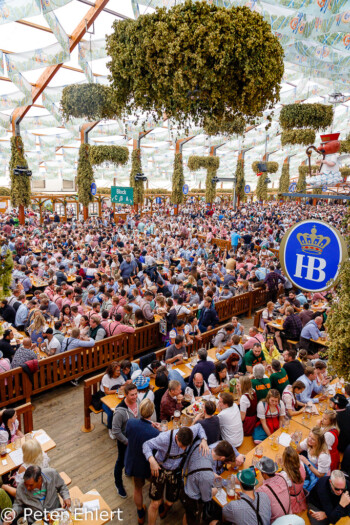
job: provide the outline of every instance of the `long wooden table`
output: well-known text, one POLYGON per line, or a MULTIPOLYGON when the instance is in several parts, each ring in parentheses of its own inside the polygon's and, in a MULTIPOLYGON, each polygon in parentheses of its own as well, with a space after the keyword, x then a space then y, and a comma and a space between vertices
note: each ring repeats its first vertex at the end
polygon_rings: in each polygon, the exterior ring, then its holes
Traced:
POLYGON ((79 499, 82 504, 92 501, 97 500, 99 501, 99 509, 95 511, 87 512, 86 516, 83 514, 77 513, 73 523, 82 523, 86 525, 102 525, 110 521, 113 517, 111 509, 105 501, 101 496, 98 491, 94 489, 84 494, 76 485, 69 490, 71 499, 75 498, 79 499))
MULTIPOLYGON (((9 453, 7 453, 6 456, 0 458, 0 476, 5 474, 13 470, 18 467, 11 458, 9 453), (4 465, 4 461, 7 463, 4 465)), ((41 444, 43 452, 47 452, 56 447, 56 443, 50 438, 49 440, 41 444)), ((16 450, 13 442, 7 446, 7 450, 8 448, 12 453, 16 450)), ((37 431, 34 431, 36 435, 44 435, 48 433, 41 429, 37 431)), ((21 443, 22 446, 25 441, 25 437, 23 437, 21 443)))

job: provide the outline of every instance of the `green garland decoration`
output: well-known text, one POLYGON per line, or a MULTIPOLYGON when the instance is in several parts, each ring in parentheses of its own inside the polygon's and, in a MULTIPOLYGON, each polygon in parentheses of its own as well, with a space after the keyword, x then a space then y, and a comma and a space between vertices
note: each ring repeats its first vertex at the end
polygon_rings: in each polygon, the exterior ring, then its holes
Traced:
POLYGON ((25 207, 29 207, 31 203, 31 178, 25 175, 14 175, 13 171, 18 166, 22 166, 28 168, 28 164, 24 152, 24 147, 22 139, 20 136, 15 136, 10 138, 11 144, 11 156, 9 166, 11 186, 11 200, 12 206, 16 207, 22 205, 25 207))
POLYGON ((92 166, 101 164, 104 162, 110 162, 116 165, 125 165, 128 161, 129 155, 129 151, 127 147, 116 146, 112 145, 108 146, 101 145, 97 146, 89 146, 89 159, 92 166))
POLYGON ((259 178, 256 189, 256 194, 258 201, 266 201, 267 199, 267 187, 266 180, 268 175, 265 171, 259 178))
POLYGON ((81 144, 79 151, 77 174, 77 178, 78 198, 79 202, 83 204, 83 206, 88 206, 90 202, 94 200, 91 191, 91 185, 94 181, 94 177, 93 170, 90 160, 89 152, 90 146, 87 144, 81 144))
POLYGON ((188 166, 191 171, 197 171, 203 168, 207 170, 206 183, 206 202, 211 204, 215 201, 216 195, 216 183, 212 183, 212 179, 216 176, 218 168, 219 170, 220 161, 218 157, 214 156, 190 156, 188 160, 188 166))
POLYGON ((316 131, 324 130, 332 124, 334 112, 333 107, 334 106, 321 104, 290 104, 285 106, 281 109, 279 121, 284 131, 293 129, 294 128, 311 128, 316 131))
POLYGON ((350 133, 349 133, 346 138, 345 140, 341 140, 340 147, 340 153, 350 153, 350 133))
POLYGON ((312 129, 292 129, 290 130, 286 130, 282 132, 281 137, 281 143, 282 147, 289 145, 293 145, 300 144, 306 146, 310 145, 314 143, 316 138, 316 132, 312 129))
POLYGON ((284 70, 283 59, 283 50, 276 36, 272 34, 270 26, 261 15, 245 7, 233 7, 228 9, 203 2, 186 1, 169 9, 161 8, 150 14, 140 16, 135 20, 114 21, 113 33, 107 37, 106 49, 110 60, 107 65, 110 71, 110 79, 113 92, 111 103, 116 114, 125 115, 140 111, 157 118, 163 118, 164 113, 181 124, 188 124, 189 120, 202 127, 206 118, 214 118, 217 123, 233 121, 237 115, 254 118, 279 100, 280 86, 284 70))
MULTIPOLYGON (((330 341, 330 346, 327 350, 328 360, 328 365, 332 374, 345 379, 346 383, 350 381, 349 339, 350 337, 350 259, 347 257, 346 261, 342 264, 339 274, 339 279, 336 286, 337 300, 333 301, 331 309, 327 317, 326 326, 330 341)), ((350 236, 350 214, 349 208, 343 222, 347 227, 347 233, 346 238, 347 246, 349 246, 350 236)))
MULTIPOLYGON (((189 191, 191 195, 196 194, 204 194, 206 191, 206 189, 200 188, 193 188, 189 191)), ((217 191, 217 195, 226 193, 228 194, 232 194, 232 189, 226 189, 220 188, 215 191, 217 191)))
POLYGON ((172 186, 171 203, 178 205, 183 202, 183 193, 182 189, 185 182, 183 170, 183 162, 181 153, 176 153, 174 159, 174 168, 172 180, 172 186))
POLYGON ((279 184, 278 193, 279 198, 282 198, 282 194, 284 193, 288 193, 289 189, 290 181, 290 165, 288 161, 287 163, 283 163, 282 168, 281 176, 279 180, 279 184))
POLYGON ((150 195, 158 195, 158 194, 162 195, 163 194, 169 195, 172 193, 168 190, 163 188, 154 188, 150 189, 145 189, 145 196, 150 195))
POLYGON ((256 173, 260 172, 259 171, 258 166, 259 163, 263 163, 265 164, 267 169, 267 173, 275 173, 278 171, 279 165, 277 162, 269 161, 256 161, 252 163, 252 170, 256 173))
POLYGON ((342 176, 343 177, 349 177, 350 175, 350 167, 344 166, 346 167, 342 167, 340 168, 340 172, 342 176))
POLYGON ((130 175, 130 186, 134 188, 134 204, 142 204, 144 200, 144 185, 143 181, 135 181, 135 177, 137 173, 142 173, 141 154, 141 149, 137 149, 132 151, 132 165, 130 175))
POLYGON ((0 196, 10 196, 11 194, 11 193, 10 189, 6 187, 0 186, 0 196))
POLYGON ((5 256, 0 256, 0 298, 2 299, 7 297, 12 293, 10 288, 12 281, 12 273, 14 266, 13 258, 12 254, 8 248, 5 256))
POLYGON ((236 134, 242 136, 246 128, 246 121, 243 116, 237 115, 231 120, 224 119, 221 121, 212 117, 207 117, 204 119, 203 128, 205 133, 210 136, 216 135, 231 136, 236 134))
POLYGON ((245 184, 244 163, 244 159, 238 159, 237 163, 236 172, 236 174, 235 172, 237 182, 236 183, 236 194, 240 201, 244 200, 245 194, 244 190, 245 184))
POLYGON ((63 89, 60 108, 64 120, 67 121, 73 118, 83 118, 92 121, 107 119, 114 119, 118 116, 113 107, 113 91, 110 87, 99 84, 90 83, 88 84, 74 84, 67 86, 63 89))

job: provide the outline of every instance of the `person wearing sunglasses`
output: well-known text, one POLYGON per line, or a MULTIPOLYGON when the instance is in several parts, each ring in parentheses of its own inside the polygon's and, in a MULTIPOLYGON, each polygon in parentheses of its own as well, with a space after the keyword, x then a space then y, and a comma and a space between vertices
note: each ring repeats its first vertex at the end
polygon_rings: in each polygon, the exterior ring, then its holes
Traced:
POLYGON ((309 497, 308 514, 311 525, 328 525, 331 523, 336 523, 343 517, 350 517, 350 481, 341 470, 333 470, 331 475, 320 478, 310 493, 309 497))

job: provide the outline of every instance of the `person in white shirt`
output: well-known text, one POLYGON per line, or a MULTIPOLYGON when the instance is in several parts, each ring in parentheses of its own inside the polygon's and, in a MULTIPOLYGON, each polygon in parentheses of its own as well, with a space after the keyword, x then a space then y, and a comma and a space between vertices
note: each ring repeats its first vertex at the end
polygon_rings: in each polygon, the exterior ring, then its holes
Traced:
POLYGON ((226 392, 220 393, 218 407, 220 411, 218 415, 220 423, 220 427, 222 438, 230 443, 233 447, 237 448, 242 444, 244 435, 243 432, 243 427, 238 406, 234 403, 233 394, 226 392))
POLYGON ((61 345, 57 338, 53 335, 53 329, 49 327, 46 330, 43 334, 43 338, 44 340, 42 344, 41 342, 40 349, 46 353, 50 356, 60 352, 61 350, 61 345))

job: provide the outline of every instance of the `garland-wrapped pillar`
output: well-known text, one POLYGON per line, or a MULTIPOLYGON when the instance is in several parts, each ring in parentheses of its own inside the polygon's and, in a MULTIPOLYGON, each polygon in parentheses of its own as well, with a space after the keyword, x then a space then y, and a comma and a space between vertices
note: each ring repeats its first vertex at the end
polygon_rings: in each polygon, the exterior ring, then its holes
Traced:
POLYGON ((136 181, 135 178, 136 174, 142 173, 141 152, 141 148, 137 148, 132 151, 132 165, 130 175, 130 185, 134 190, 134 206, 135 212, 138 212, 138 205, 142 205, 144 198, 144 185, 143 181, 136 181))
POLYGON ((244 158, 241 154, 241 159, 239 155, 239 157, 237 163, 236 171, 235 175, 236 179, 236 189, 237 205, 239 206, 244 197, 245 178, 244 173, 244 158))
POLYGON ((283 193, 287 193, 289 189, 290 179, 290 170, 289 157, 286 157, 282 166, 282 171, 281 176, 279 180, 279 184, 278 195, 280 199, 283 199, 282 195, 283 193))
POLYGON ((11 292, 10 287, 12 280, 12 273, 14 265, 12 254, 8 249, 6 255, 0 257, 0 297, 1 299, 5 298, 9 296, 11 292))
POLYGON ((179 205, 183 203, 183 186, 185 182, 183 170, 183 164, 182 153, 175 153, 174 162, 174 168, 172 180, 172 187, 171 202, 175 205, 174 210, 175 215, 179 214, 178 213, 178 209, 179 205))
POLYGON ((193 136, 186 138, 177 140, 175 147, 174 168, 172 180, 172 188, 171 201, 174 205, 174 214, 178 216, 179 210, 179 205, 183 203, 183 186, 185 183, 183 168, 182 149, 184 145, 193 138, 193 136))
POLYGON ((93 196, 91 193, 91 185, 94 181, 93 169, 89 159, 89 144, 81 144, 79 151, 77 174, 78 198, 79 202, 83 205, 84 221, 88 219, 88 207, 89 203, 93 202, 93 196))
POLYGON ((260 201, 266 201, 267 197, 267 186, 266 181, 268 174, 265 172, 259 176, 258 185, 257 183, 256 194, 259 202, 260 201))
POLYGON ((26 175, 14 175, 14 169, 18 166, 29 168, 24 153, 24 148, 22 139, 20 135, 11 137, 11 156, 9 165, 11 185, 11 202, 14 207, 18 207, 19 211, 19 221, 21 225, 25 224, 24 208, 30 206, 31 200, 31 178, 26 175))

